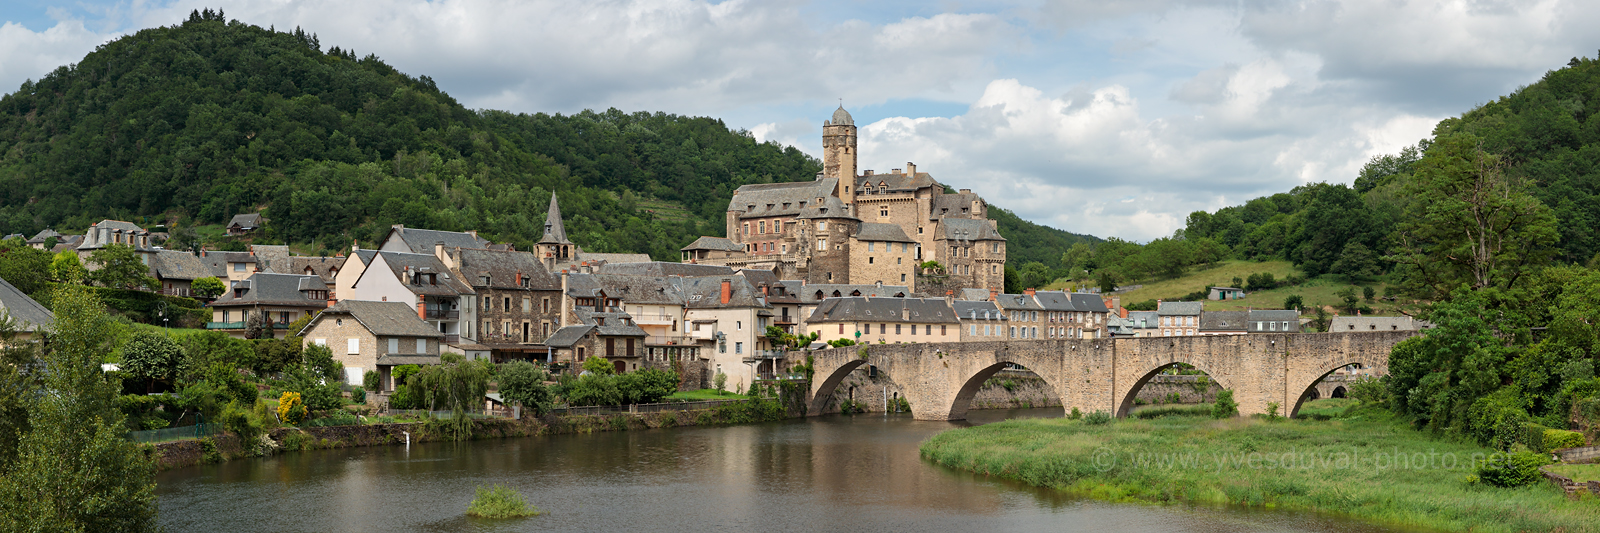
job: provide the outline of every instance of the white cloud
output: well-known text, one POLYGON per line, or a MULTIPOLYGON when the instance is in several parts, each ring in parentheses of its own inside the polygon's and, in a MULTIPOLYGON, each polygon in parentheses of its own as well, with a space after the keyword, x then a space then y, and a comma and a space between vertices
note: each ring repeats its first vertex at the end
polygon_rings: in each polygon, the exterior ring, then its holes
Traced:
POLYGON ((0 88, 0 92, 11 93, 26 80, 37 80, 59 67, 76 63, 97 46, 117 36, 117 34, 101 34, 88 30, 80 20, 63 20, 46 30, 36 32, 16 23, 8 22, 0 26, 0 88))

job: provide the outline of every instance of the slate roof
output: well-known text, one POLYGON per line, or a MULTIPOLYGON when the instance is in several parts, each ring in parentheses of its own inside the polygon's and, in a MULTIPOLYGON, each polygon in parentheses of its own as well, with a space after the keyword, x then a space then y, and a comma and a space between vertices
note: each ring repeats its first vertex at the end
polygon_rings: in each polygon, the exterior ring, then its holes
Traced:
POLYGON ((159 250, 151 260, 151 270, 157 279, 191 280, 213 276, 211 269, 198 257, 188 252, 168 250, 159 250))
POLYGON ((928 173, 918 172, 914 175, 909 173, 892 173, 888 173, 857 176, 855 180, 859 186, 857 196, 869 196, 875 194, 888 193, 909 192, 934 186, 934 181, 928 173))
POLYGON ((442 364, 442 360, 440 356, 436 355, 403 355, 387 354, 378 357, 376 360, 376 365, 387 366, 397 366, 409 364, 420 365, 437 365, 442 364))
POLYGON ((568 273, 566 281, 566 294, 575 297, 596 297, 601 289, 601 284, 596 278, 594 274, 582 273, 568 273))
POLYGON ((949 217, 975 216, 976 214, 970 212, 973 200, 982 202, 981 197, 974 193, 956 193, 954 194, 941 194, 934 197, 929 215, 930 220, 948 216, 949 217), (963 213, 961 209, 968 209, 969 212, 963 213))
POLYGON ((1159 314, 1155 311, 1130 311, 1127 318, 1130 327, 1138 329, 1155 329, 1159 327, 1159 314))
POLYGON ((935 231, 938 239, 947 240, 970 241, 993 240, 1006 241, 991 224, 989 220, 957 218, 941 218, 938 223, 935 231))
POLYGON ((1328 332, 1333 333, 1385 331, 1412 331, 1432 328, 1433 324, 1406 316, 1337 316, 1332 319, 1328 332))
POLYGON ((1162 316, 1182 316, 1201 315, 1203 310, 1203 302, 1165 302, 1159 302, 1157 313, 1162 316))
POLYGON ((620 336, 643 337, 649 336, 644 330, 632 322, 632 316, 625 312, 597 312, 583 308, 574 309, 575 314, 583 324, 593 326, 597 335, 605 336, 620 336))
POLYGON ((791 284, 785 284, 790 286, 794 294, 799 297, 802 304, 816 304, 828 298, 835 298, 834 293, 839 293, 839 297, 864 296, 869 297, 904 297, 912 295, 911 290, 906 286, 866 284, 809 284, 796 288, 791 284), (816 296, 819 292, 823 295, 821 299, 816 296))
POLYGON ((318 323, 332 315, 350 315, 371 333, 378 336, 433 337, 445 336, 418 318, 416 308, 401 302, 390 302, 342 300, 333 306, 322 311, 314 320, 297 334, 302 336, 318 323))
POLYGON ((828 122, 832 125, 854 125, 853 118, 850 113, 842 108, 842 103, 840 106, 832 115, 831 121, 828 122))
POLYGON ((652 276, 639 276, 604 274, 596 274, 591 277, 601 288, 607 296, 621 299, 624 304, 683 305, 684 299, 681 290, 666 277, 652 276))
POLYGON ((740 252, 744 250, 743 246, 727 238, 707 236, 701 236, 693 242, 686 246, 680 249, 680 251, 705 250, 740 252))
POLYGON ((42 244, 51 237, 55 237, 60 241, 62 236, 61 234, 52 229, 47 228, 41 231, 31 238, 27 239, 26 243, 31 244, 42 244))
POLYGON ((989 290, 980 288, 962 288, 956 295, 958 299, 972 301, 984 301, 988 300, 991 294, 989 290))
POLYGON ((818 198, 832 197, 839 181, 834 178, 824 178, 812 181, 744 185, 738 188, 730 201, 728 210, 741 212, 738 218, 747 218, 800 215, 803 210, 815 205, 818 198))
POLYGON ((992 320, 1004 320, 1005 316, 993 302, 985 301, 966 301, 958 300, 951 303, 958 319, 981 320, 987 319, 992 320))
POLYGON ((647 254, 623 253, 599 253, 583 252, 581 255, 581 261, 603 261, 607 264, 646 263, 652 262, 652 258, 647 254))
POLYGON ((556 193, 552 192, 551 199, 547 211, 544 227, 544 232, 538 244, 571 244, 565 231, 558 204, 556 193))
POLYGON ((943 323, 953 324, 958 323, 954 309, 943 298, 886 298, 852 297, 826 300, 814 310, 807 322, 813 323, 834 322, 860 322, 943 323))
POLYGON ((306 275, 308 268, 311 274, 321 277, 325 282, 333 283, 335 278, 335 269, 342 266, 346 259, 345 257, 292 256, 288 258, 289 263, 285 273, 306 275))
POLYGON ((1083 312, 1100 313, 1108 313, 1112 310, 1106 306, 1105 301, 1098 294, 1080 293, 1070 293, 1074 305, 1077 311, 1083 312))
POLYGON ((261 215, 258 213, 252 213, 248 214, 239 214, 234 216, 226 226, 230 228, 237 225, 246 230, 254 229, 260 227, 261 223, 261 215))
POLYGON ((735 273, 734 269, 726 266, 663 262, 653 262, 608 263, 600 267, 596 272, 603 274, 645 276, 704 276, 731 275, 735 273))
POLYGON ((1043 309, 1048 311, 1065 312, 1085 311, 1085 309, 1078 309, 1073 300, 1072 295, 1063 291, 1036 291, 1035 298, 1043 309))
POLYGON ((54 316, 52 312, 22 292, 10 283, 0 278, 0 308, 17 322, 18 330, 26 332, 33 332, 52 327, 54 323, 54 316))
POLYGON ((464 249, 457 254, 459 272, 464 282, 476 288, 543 290, 559 290, 561 286, 559 277, 551 274, 533 253, 516 251, 476 250, 464 249), (527 280, 527 285, 523 286, 518 284, 519 275, 527 280))
POLYGON ((797 217, 799 219, 840 219, 859 220, 850 213, 850 209, 837 197, 827 196, 821 206, 813 205, 801 209, 797 217))
POLYGON ((543 343, 550 347, 569 348, 581 340, 581 339, 596 328, 591 325, 572 325, 559 328, 549 337, 543 343))
POLYGON ((1289 321, 1298 323, 1299 317, 1299 312, 1295 310, 1279 310, 1258 309, 1249 311, 1248 322, 1254 322, 1277 321, 1289 321))
MULTIPOLYGON (((471 287, 460 280, 433 254, 418 254, 398 252, 379 252, 395 279, 400 281, 413 294, 440 296, 456 296, 475 293, 471 287), (436 274, 435 282, 418 284, 406 281, 405 273, 408 267, 412 273, 436 274)), ((368 270, 363 277, 372 272, 368 270)))
POLYGON ((736 275, 744 278, 758 290, 766 287, 766 297, 769 304, 799 304, 799 297, 792 290, 791 286, 778 278, 777 274, 772 271, 763 269, 740 269, 736 275))
POLYGON ((253 274, 249 279, 241 281, 211 304, 217 307, 229 306, 280 305, 306 307, 326 307, 326 299, 310 299, 305 291, 327 291, 329 286, 319 277, 290 274, 262 273, 253 274), (244 289, 243 294, 235 298, 233 290, 244 289))
POLYGON ((56 246, 50 250, 53 253, 59 253, 62 251, 74 249, 78 248, 84 240, 84 235, 72 235, 58 238, 58 242, 56 246))
POLYGON ((856 233, 855 238, 861 241, 873 241, 913 243, 917 242, 907 236, 902 227, 896 224, 880 223, 871 223, 863 222, 856 233))
POLYGON ((489 246, 490 242, 471 233, 407 228, 401 225, 394 225, 391 230, 391 235, 397 234, 404 244, 415 253, 432 255, 436 243, 443 242, 446 248, 477 249, 485 249, 489 246))
MULTIPOLYGON (((92 225, 86 232, 86 238, 78 245, 76 249, 89 250, 98 249, 115 242, 114 238, 109 242, 101 242, 100 230, 110 228, 113 234, 120 232, 126 234, 138 235, 149 233, 131 222, 111 220, 107 219, 92 225)), ((124 243, 140 250, 136 242, 132 244, 124 243)))
POLYGON ((1199 323, 1199 331, 1247 331, 1248 311, 1209 311, 1202 313, 1199 323))
POLYGON ((1022 294, 1000 294, 996 297, 995 302, 1000 308, 1010 310, 1045 310, 1035 298, 1022 294))
POLYGON ((685 298, 685 307, 689 309, 730 308, 765 308, 769 307, 760 291, 750 284, 746 278, 737 276, 674 277, 685 298), (725 279, 730 280, 731 291, 729 303, 725 304, 720 302, 721 282, 725 279))
POLYGON ((291 270, 290 251, 287 245, 250 245, 250 251, 254 253, 262 271, 285 274, 300 274, 291 270))

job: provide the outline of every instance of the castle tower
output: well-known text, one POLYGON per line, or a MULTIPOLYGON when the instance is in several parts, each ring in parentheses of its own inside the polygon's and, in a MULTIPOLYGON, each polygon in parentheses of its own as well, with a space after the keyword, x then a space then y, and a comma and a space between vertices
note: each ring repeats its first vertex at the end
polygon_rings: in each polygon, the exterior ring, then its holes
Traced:
POLYGON ((857 129, 853 122, 853 118, 841 105, 833 114, 831 120, 825 122, 823 128, 823 161, 824 165, 823 178, 838 178, 838 188, 834 193, 847 205, 854 205, 854 191, 853 187, 857 171, 857 129))
POLYGON ((569 260, 573 257, 572 249, 573 245, 566 235, 555 193, 552 194, 544 226, 544 232, 542 238, 537 244, 538 255, 545 261, 547 267, 553 267, 553 263, 569 260))

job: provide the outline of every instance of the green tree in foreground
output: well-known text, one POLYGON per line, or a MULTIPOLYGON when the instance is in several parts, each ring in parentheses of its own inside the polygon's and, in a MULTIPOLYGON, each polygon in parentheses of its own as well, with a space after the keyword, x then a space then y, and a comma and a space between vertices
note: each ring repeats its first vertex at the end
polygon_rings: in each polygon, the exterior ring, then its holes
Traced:
POLYGON ((121 244, 112 244, 92 252, 89 261, 99 268, 88 274, 89 279, 106 287, 129 289, 154 288, 159 284, 148 275, 149 267, 143 263, 136 252, 129 246, 121 244))
POLYGON ((106 377, 99 367, 100 355, 111 350, 106 333, 111 328, 100 301, 83 288, 64 287, 55 294, 55 324, 48 334, 49 346, 41 361, 47 370, 41 373, 29 412, 29 431, 20 438, 17 458, 0 466, 0 531, 108 531, 131 532, 156 530, 156 505, 153 463, 144 456, 137 444, 125 439, 124 419, 114 403, 120 386, 106 377))
POLYGON ((183 352, 179 345, 164 334, 141 330, 123 345, 121 369, 135 377, 149 381, 152 388, 155 382, 169 382, 175 375, 183 358, 183 352))
POLYGON ((66 284, 82 284, 86 282, 89 273, 83 266, 75 250, 65 250, 53 257, 50 263, 50 277, 58 282, 66 284))
POLYGON ((615 367, 610 361, 603 357, 597 356, 593 356, 584 360, 582 366, 583 370, 593 374, 602 375, 611 374, 615 372, 615 367))
POLYGON ((503 366, 498 377, 498 389, 506 403, 520 405, 533 411, 534 416, 541 416, 550 410, 553 400, 551 392, 543 383, 548 375, 535 365, 525 361, 514 361, 503 366))
POLYGON ((215 298, 221 295, 226 289, 224 283, 215 277, 203 277, 194 280, 191 284, 191 290, 194 295, 203 298, 215 298))

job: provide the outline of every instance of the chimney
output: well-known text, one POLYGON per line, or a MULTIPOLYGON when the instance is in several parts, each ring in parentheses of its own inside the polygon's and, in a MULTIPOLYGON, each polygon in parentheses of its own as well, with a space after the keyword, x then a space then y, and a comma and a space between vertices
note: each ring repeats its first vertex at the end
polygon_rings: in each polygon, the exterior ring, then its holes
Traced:
POLYGON ((1034 296, 1036 292, 1035 288, 1026 288, 1023 293, 1027 296, 1034 296))
POLYGON ((359 242, 353 239, 351 248, 352 254, 359 251, 360 250, 359 246, 359 242))
POLYGON ((874 174, 874 170, 868 169, 864 171, 864 176, 873 176, 874 174))
POLYGON ((420 296, 419 295, 416 306, 419 319, 426 320, 426 309, 424 297, 420 296))
POLYGON ((997 301, 998 291, 997 289, 990 289, 989 293, 989 297, 988 301, 997 301))
POLYGON ((445 247, 443 241, 436 241, 434 245, 434 255, 442 261, 445 259, 445 247))
POLYGON ((965 194, 969 194, 973 191, 970 189, 959 189, 959 193, 965 194))
POLYGON ((731 299, 731 279, 724 279, 721 281, 720 302, 722 304, 728 304, 731 299))
POLYGON ((897 168, 891 170, 891 173, 897 175, 902 174, 902 169, 897 168))
POLYGON ((954 298, 954 290, 947 290, 946 292, 945 299, 947 304, 953 304, 954 298))
POLYGON ((911 162, 906 162, 906 173, 914 177, 915 177, 916 173, 916 168, 915 164, 911 162))

